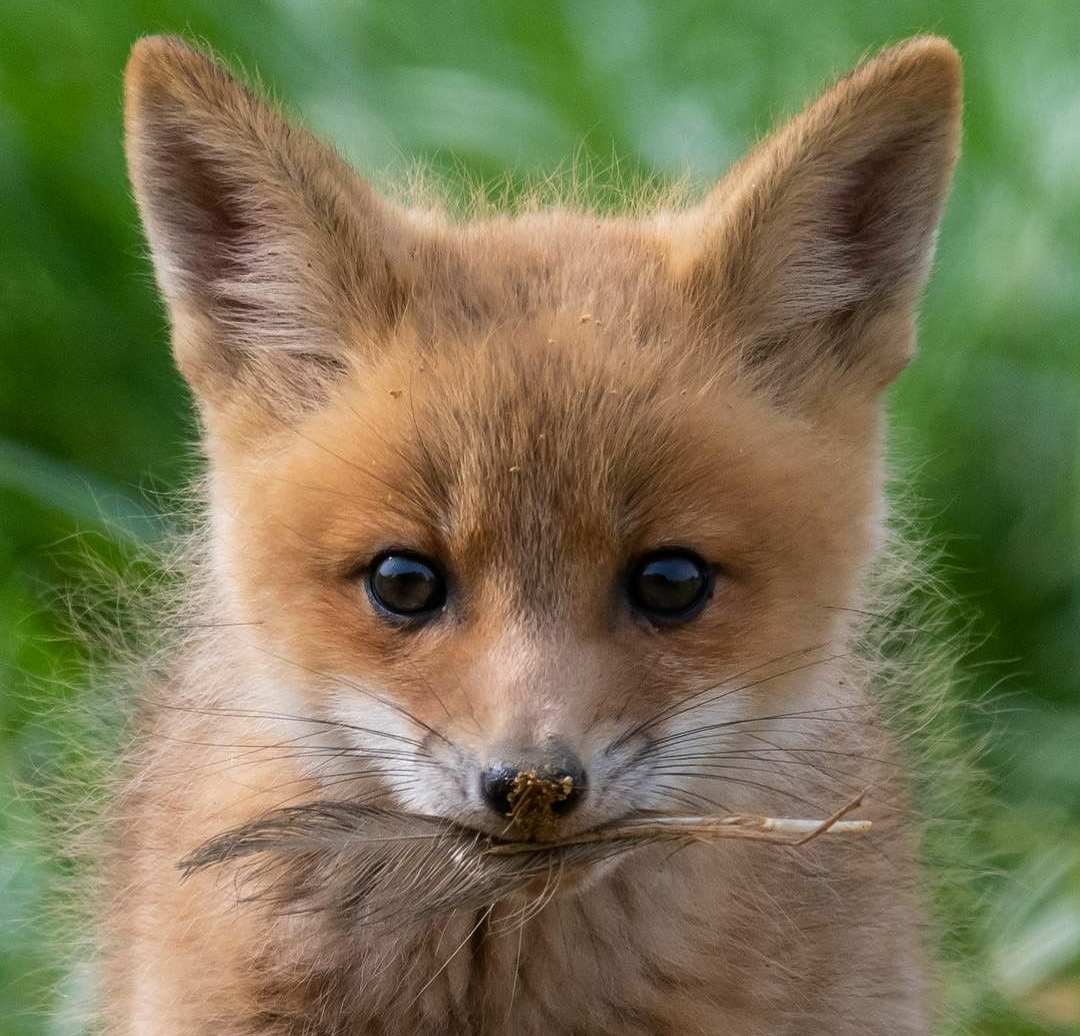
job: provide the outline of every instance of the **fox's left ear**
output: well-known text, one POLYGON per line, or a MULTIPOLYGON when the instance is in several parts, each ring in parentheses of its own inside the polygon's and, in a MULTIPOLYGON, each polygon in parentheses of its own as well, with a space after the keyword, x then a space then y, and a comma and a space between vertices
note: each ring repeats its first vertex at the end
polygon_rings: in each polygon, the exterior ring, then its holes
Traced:
POLYGON ((734 347, 763 384, 788 397, 837 391, 872 398, 901 370, 913 352, 914 307, 929 272, 939 220, 960 144, 961 66, 955 50, 941 38, 919 38, 895 47, 856 69, 803 112, 765 140, 726 176, 693 217, 689 234, 676 242, 677 273, 704 328, 734 347))

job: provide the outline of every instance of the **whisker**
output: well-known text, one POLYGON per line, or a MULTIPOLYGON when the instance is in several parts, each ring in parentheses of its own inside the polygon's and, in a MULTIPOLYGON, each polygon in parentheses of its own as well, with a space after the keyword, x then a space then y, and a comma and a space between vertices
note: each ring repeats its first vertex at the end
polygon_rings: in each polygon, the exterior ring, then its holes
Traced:
MULTIPOLYGON (((207 776, 213 776, 225 774, 245 766, 254 766, 261 763, 294 762, 311 761, 302 754, 282 753, 273 756, 259 755, 253 756, 247 755, 243 758, 209 763, 197 768, 197 772, 207 776)), ((345 759, 363 760, 367 758, 362 754, 349 751, 342 751, 335 753, 319 753, 310 757, 324 762, 345 759)), ((423 766, 435 768, 437 764, 433 761, 403 757, 387 757, 385 761, 408 765, 411 769, 423 766)), ((297 778, 298 782, 319 779, 315 773, 297 778)), ((197 742, 181 742, 181 744, 200 744, 197 742)), ((195 772, 189 767, 182 772, 195 772)), ((179 776, 180 772, 174 772, 174 776, 179 776)), ((372 761, 377 761, 379 757, 374 757, 372 761)))
MULTIPOLYGON (((673 710, 679 709, 701 695, 710 694, 725 683, 740 679, 767 666, 775 664, 791 657, 827 647, 827 643, 797 649, 777 656, 765 661, 746 668, 706 687, 691 692, 675 702, 659 710, 616 739, 608 749, 614 751, 632 737, 649 729, 663 721, 681 713, 673 710)), ((721 697, 746 689, 738 686, 725 693, 721 697)), ((781 672, 777 677, 789 674, 781 672)))
POLYGON ((404 717, 442 741, 453 750, 460 752, 458 746, 440 731, 425 722, 403 706, 346 679, 305 665, 295 660, 278 654, 260 646, 256 646, 258 650, 272 658, 293 666, 309 674, 367 696, 404 717))
POLYGON ((153 623, 150 628, 157 630, 167 630, 176 631, 195 630, 256 627, 264 625, 263 621, 225 621, 221 622, 209 622, 205 623, 189 622, 171 624, 167 623, 153 623))
POLYGON ((771 763, 771 766, 749 766, 736 762, 716 762, 712 758, 698 755, 662 759, 661 766, 695 766, 700 769, 711 771, 727 771, 739 773, 757 773, 775 776, 788 776, 790 767, 796 767, 816 773, 822 783, 856 791, 863 790, 866 782, 864 775, 852 773, 847 771, 826 769, 811 762, 796 760, 767 760, 751 756, 746 758, 751 762, 771 763))
POLYGON ((817 811, 823 811, 821 806, 794 793, 771 785, 739 778, 730 777, 720 774, 713 774, 690 770, 656 770, 656 776, 669 777, 683 777, 699 779, 722 781, 726 783, 742 785, 777 794, 817 811))
POLYGON ((422 742, 403 735, 391 733, 373 728, 361 726, 330 718, 300 715, 262 710, 250 710, 231 707, 207 706, 187 706, 145 698, 141 700, 157 709, 229 718, 248 719, 263 719, 310 724, 381 737, 407 744, 420 750, 425 750, 422 742))
POLYGON ((230 750, 241 750, 238 754, 242 756, 256 756, 260 759, 301 759, 308 757, 353 755, 359 757, 410 760, 418 759, 414 753, 402 751, 398 752, 384 749, 369 750, 339 745, 301 745, 296 751, 286 752, 276 756, 261 756, 259 753, 284 749, 300 743, 304 738, 295 738, 269 744, 253 744, 249 742, 239 742, 235 743, 189 739, 161 733, 151 733, 155 739, 183 745, 230 750))
POLYGON ((696 810, 703 804, 711 808, 719 809, 723 812, 730 812, 729 808, 718 800, 694 791, 657 782, 655 786, 664 790, 668 793, 665 797, 665 801, 675 801, 696 810))
POLYGON ((845 652, 798 665, 760 679, 739 685, 714 696, 703 701, 694 703, 665 716, 663 720, 669 720, 688 713, 711 705, 728 697, 733 694, 745 691, 798 672, 834 661, 849 657, 845 652))
MULTIPOLYGON (((789 758, 791 754, 806 755, 826 755, 859 762, 878 763, 879 761, 867 756, 854 753, 811 749, 760 748, 740 750, 721 750, 717 753, 696 749, 691 751, 660 755, 658 758, 666 762, 671 761, 681 762, 694 761, 714 762, 747 759, 753 761, 777 765, 812 767, 822 773, 835 773, 845 776, 859 776, 846 771, 827 769, 811 759, 789 758)), ((888 769, 899 770, 899 764, 881 763, 888 769)))
POLYGON ((870 704, 852 704, 854 705, 833 706, 786 713, 779 713, 762 716, 754 716, 722 721, 673 733, 650 743, 650 748, 654 749, 658 746, 707 731, 735 728, 746 724, 764 722, 783 719, 802 719, 808 722, 838 722, 847 723, 848 721, 824 714, 870 708, 870 704))

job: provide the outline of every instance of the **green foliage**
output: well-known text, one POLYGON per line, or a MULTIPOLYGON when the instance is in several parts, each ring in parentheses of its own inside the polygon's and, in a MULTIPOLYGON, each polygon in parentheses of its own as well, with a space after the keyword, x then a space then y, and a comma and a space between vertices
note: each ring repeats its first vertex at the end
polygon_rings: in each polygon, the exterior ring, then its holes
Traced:
POLYGON ((1080 360, 1074 329, 1080 325, 1080 140, 1075 47, 1080 35, 1080 7, 1070 0, 947 5, 918 0, 879 4, 753 0, 533 0, 529 1, 322 0, 232 4, 202 0, 41 0, 33 5, 12 0, 0 6, 0 605, 0 1015, 4 1036, 36 1036, 61 1030, 48 1013, 78 986, 38 938, 43 890, 60 865, 45 852, 41 817, 11 789, 81 765, 57 749, 58 703, 81 687, 54 674, 79 670, 79 648, 64 638, 53 602, 70 534, 87 530, 98 563, 117 564, 117 546, 157 535, 144 479, 169 488, 184 479, 193 427, 173 368, 123 168, 119 80, 128 47, 142 33, 170 31, 205 41, 258 74, 361 168, 383 180, 420 159, 455 177, 535 176, 575 156, 603 170, 619 155, 622 175, 714 177, 778 116, 794 109, 829 77, 880 45, 923 30, 948 34, 966 58, 967 104, 965 154, 940 241, 937 270, 924 308, 921 360, 902 378, 893 398, 897 443, 950 557, 938 578, 977 609, 969 735, 990 738, 986 761, 997 803, 978 819, 973 857, 990 860, 1005 878, 985 883, 986 921, 975 924, 977 963, 991 991, 971 1005, 971 1030, 990 1036, 1080 1032, 1080 360))

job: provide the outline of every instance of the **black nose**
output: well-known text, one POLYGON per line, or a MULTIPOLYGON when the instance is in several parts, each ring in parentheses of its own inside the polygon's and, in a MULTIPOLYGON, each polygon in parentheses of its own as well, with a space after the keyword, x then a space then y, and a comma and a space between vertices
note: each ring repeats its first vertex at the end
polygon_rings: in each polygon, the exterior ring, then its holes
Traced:
POLYGON ((486 804, 501 816, 508 818, 516 816, 527 810, 530 814, 542 813, 561 815, 568 813, 581 801, 585 787, 585 770, 576 759, 563 759, 556 763, 547 762, 534 765, 498 763, 485 768, 481 773, 480 784, 481 793, 486 804))

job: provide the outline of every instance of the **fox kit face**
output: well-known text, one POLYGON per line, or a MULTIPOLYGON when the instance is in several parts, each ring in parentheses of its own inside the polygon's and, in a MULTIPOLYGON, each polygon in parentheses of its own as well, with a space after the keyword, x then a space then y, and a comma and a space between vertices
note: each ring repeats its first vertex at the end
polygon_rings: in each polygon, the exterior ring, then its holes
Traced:
POLYGON ((373 780, 396 803, 493 832, 549 839, 649 808, 743 808, 783 789, 710 771, 702 756, 745 747, 762 715, 824 713, 848 693, 831 672, 880 526, 879 393, 910 357, 914 303, 924 281, 958 139, 958 63, 945 42, 916 40, 864 66, 752 152, 697 207, 631 221, 562 210, 460 224, 383 201, 330 151, 287 123, 215 65, 176 41, 146 40, 136 48, 127 78, 129 164, 172 324, 177 361, 199 400, 210 464, 213 560, 233 622, 246 624, 247 678, 270 709, 333 723, 350 750, 368 753, 371 770, 325 760, 316 775, 340 794, 370 794, 373 780))
MULTIPOLYGON (((678 702, 777 660, 790 663, 804 650, 828 642, 870 539, 873 449, 829 442, 799 418, 783 416, 727 383, 711 385, 695 370, 675 370, 622 340, 628 329, 562 326, 557 315, 544 314, 541 325, 491 329, 486 341, 403 345, 393 360, 344 380, 325 405, 263 456, 228 460, 222 493, 229 500, 229 558, 245 611, 287 663, 277 679, 306 689, 305 709, 385 732, 359 740, 371 751, 387 747, 387 735, 421 739, 426 764, 409 773, 398 791, 411 806, 498 831, 506 826, 505 787, 522 770, 572 778, 572 808, 557 829, 588 825, 661 802, 650 745, 671 731, 678 702)), ((777 677, 716 711, 693 710, 693 726, 777 705, 783 684, 777 677)))

